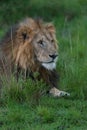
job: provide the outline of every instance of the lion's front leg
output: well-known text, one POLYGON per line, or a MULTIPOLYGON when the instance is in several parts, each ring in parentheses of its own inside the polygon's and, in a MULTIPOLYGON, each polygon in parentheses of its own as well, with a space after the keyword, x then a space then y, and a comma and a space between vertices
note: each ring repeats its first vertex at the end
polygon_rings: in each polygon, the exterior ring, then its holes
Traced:
POLYGON ((62 91, 54 87, 50 89, 49 93, 54 97, 61 97, 66 96, 70 96, 70 94, 68 92, 62 91))

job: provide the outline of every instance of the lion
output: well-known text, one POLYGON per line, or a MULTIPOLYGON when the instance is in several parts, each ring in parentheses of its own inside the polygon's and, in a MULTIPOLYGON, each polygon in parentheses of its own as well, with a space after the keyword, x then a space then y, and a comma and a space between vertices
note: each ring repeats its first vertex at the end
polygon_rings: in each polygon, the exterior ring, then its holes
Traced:
POLYGON ((0 45, 0 73, 6 73, 8 76, 11 71, 13 73, 16 67, 17 72, 16 75, 17 79, 18 79, 20 71, 23 70, 24 70, 25 74, 25 77, 29 77, 34 78, 33 76, 34 72, 38 72, 39 74, 39 79, 43 79, 45 82, 49 87, 49 94, 53 95, 54 97, 58 97, 65 96, 65 95, 69 96, 69 93, 62 91, 58 89, 57 88, 58 77, 56 69, 56 65, 58 57, 58 45, 56 37, 56 33, 54 25, 51 23, 46 23, 39 19, 38 20, 30 18, 26 18, 26 19, 11 27, 11 28, 2 39, 0 45))

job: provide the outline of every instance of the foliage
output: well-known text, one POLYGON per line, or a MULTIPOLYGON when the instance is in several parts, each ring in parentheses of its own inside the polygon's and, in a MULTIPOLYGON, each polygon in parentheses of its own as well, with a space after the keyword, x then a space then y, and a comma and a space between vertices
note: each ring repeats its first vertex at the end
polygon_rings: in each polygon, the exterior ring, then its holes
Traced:
POLYGON ((18 0, 3 0, 5 1, 0 1, 0 14, 4 14, 2 15, 0 15, 0 21, 1 27, 4 26, 5 28, 5 25, 11 24, 11 25, 21 19, 28 16, 38 17, 38 16, 47 20, 47 19, 49 20, 53 20, 53 17, 57 17, 61 16, 61 15, 70 19, 72 19, 72 18, 82 14, 85 13, 87 5, 87 1, 86 0, 82 1, 84 0, 72 0, 72 2, 69 0, 53 0, 55 1, 51 0, 46 0, 46 2, 43 0, 25 0, 27 1, 20 0, 16 1, 18 0), (3 24, 4 21, 4 25, 3 24))
MULTIPOLYGON (((8 77, 1 76, 2 85, 1 94, 1 99, 5 101, 4 102, 15 101, 20 103, 25 102, 29 103, 31 105, 38 105, 39 103, 39 101, 42 95, 45 95, 46 91, 46 87, 45 83, 41 80, 39 81, 37 80, 35 81, 30 78, 25 80, 24 80, 21 75, 18 81, 17 81, 13 75, 8 78, 8 77)), ((37 75, 36 72, 34 77, 37 78, 37 75)))

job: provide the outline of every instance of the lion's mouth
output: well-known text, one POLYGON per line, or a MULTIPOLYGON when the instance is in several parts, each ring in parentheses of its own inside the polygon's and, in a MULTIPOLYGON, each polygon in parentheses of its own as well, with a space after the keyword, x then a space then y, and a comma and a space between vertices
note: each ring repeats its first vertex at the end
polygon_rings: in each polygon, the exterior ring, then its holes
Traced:
POLYGON ((47 64, 48 64, 56 62, 53 60, 51 61, 45 62, 41 62, 47 64))
POLYGON ((57 60, 59 59, 57 58, 55 59, 53 59, 49 61, 40 61, 40 63, 42 63, 43 65, 43 63, 47 64, 54 63, 56 64, 57 60))
POLYGON ((54 62, 48 62, 50 63, 46 62, 48 63, 42 63, 42 66, 47 69, 50 70, 52 70, 56 68, 56 63, 54 62))
POLYGON ((54 58, 56 59, 52 59, 51 61, 39 61, 43 67, 49 70, 52 70, 56 68, 56 63, 58 58, 54 58))

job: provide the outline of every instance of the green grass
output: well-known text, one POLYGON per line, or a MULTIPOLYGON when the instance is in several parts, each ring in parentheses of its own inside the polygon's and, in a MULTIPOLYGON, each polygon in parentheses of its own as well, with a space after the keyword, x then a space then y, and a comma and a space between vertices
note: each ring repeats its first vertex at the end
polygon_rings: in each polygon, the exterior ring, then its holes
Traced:
POLYGON ((85 14, 87 10, 86 6, 87 8, 86 4, 87 6, 87 2, 86 0, 82 1, 84 0, 72 0, 72 2, 69 0, 53 0, 55 1, 51 0, 46 0, 46 2, 43 0, 25 0, 27 1, 20 0, 16 1, 18 0, 6 0, 2 1, 2 0, 0 2, 0 24, 1 28, 3 25, 5 28, 5 25, 9 24, 13 24, 24 17, 25 15, 25 17, 29 16, 38 17, 38 16, 46 20, 52 20, 53 22, 53 18, 58 17, 62 15, 62 16, 67 17, 70 19, 73 19, 71 18, 76 17, 80 15, 83 15, 84 12, 85 14), (3 24, 4 22, 4 25, 3 24))
POLYGON ((0 36, 2 37, 8 26, 18 21, 24 17, 29 16, 40 16, 48 21, 52 20, 55 25, 57 33, 57 38, 59 42, 59 59, 57 65, 57 70, 60 75, 60 84, 59 82, 60 89, 70 92, 71 96, 68 98, 53 98, 41 92, 44 87, 44 93, 46 87, 44 83, 41 81, 35 83, 30 80, 24 81, 20 78, 18 83, 13 76, 10 80, 3 79, 3 86, 2 94, 0 100, 0 130, 87 130, 87 113, 86 115, 87 109, 87 53, 87 13, 86 15, 87 7, 87 0, 73 0, 72 2, 68 0, 61 0, 63 1, 54 0, 54 2, 47 1, 41 0, 24 1, 18 0, 20 1, 12 0, 14 1, 9 0, 5 1, 0 1, 0 36))
POLYGON ((8 129, 15 130, 26 130, 30 129, 35 130, 56 130, 54 129, 63 130, 86 130, 87 122, 87 117, 86 113, 87 109, 87 103, 86 101, 78 100, 54 99, 50 97, 51 98, 45 97, 41 99, 40 104, 35 106, 31 108, 31 106, 30 105, 25 103, 21 104, 20 104, 16 102, 9 102, 6 107, 1 107, 0 110, 0 129, 3 130, 10 130, 8 129))
POLYGON ((59 58, 58 69, 60 71, 61 75, 61 86, 65 86, 65 88, 69 89, 74 94, 73 96, 83 99, 81 98, 87 98, 85 91, 86 93, 87 78, 86 80, 87 72, 87 59, 86 61, 87 53, 86 49, 87 47, 86 43, 87 39, 86 34, 87 18, 85 16, 83 17, 77 18, 70 22, 67 22, 61 23, 65 25, 63 26, 59 26, 60 21, 56 20, 55 21, 56 26, 58 26, 58 30, 57 34, 59 38, 60 56, 59 58))

